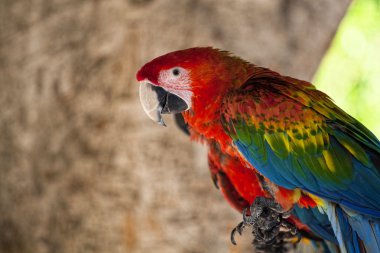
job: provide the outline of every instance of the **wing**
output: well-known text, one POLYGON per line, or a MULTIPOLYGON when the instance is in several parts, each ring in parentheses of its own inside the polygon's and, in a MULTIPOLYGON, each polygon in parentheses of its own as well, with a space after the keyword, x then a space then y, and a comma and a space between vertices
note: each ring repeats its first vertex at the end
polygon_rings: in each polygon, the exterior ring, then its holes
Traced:
POLYGON ((287 77, 283 77, 272 71, 262 69, 249 79, 241 89, 231 93, 225 98, 222 108, 222 122, 226 131, 233 139, 236 146, 246 159, 265 176, 273 182, 288 189, 300 188, 328 200, 342 204, 361 213, 380 217, 380 144, 376 137, 365 127, 340 109, 323 93, 318 91, 309 83, 287 77))

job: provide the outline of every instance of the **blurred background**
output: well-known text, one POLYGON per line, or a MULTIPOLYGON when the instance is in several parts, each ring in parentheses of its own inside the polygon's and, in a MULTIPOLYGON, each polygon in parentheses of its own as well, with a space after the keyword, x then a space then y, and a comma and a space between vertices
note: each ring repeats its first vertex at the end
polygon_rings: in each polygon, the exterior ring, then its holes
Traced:
POLYGON ((231 229, 241 221, 241 215, 232 210, 212 184, 207 166, 206 151, 201 145, 190 142, 168 118, 168 128, 159 127, 146 117, 138 101, 138 85, 135 79, 135 73, 141 65, 153 58, 167 52, 194 46, 213 46, 228 50, 256 64, 266 66, 285 74, 307 80, 314 80, 317 86, 328 93, 337 103, 380 135, 379 111, 380 89, 376 86, 379 69, 380 18, 378 0, 356 0, 349 9, 350 0, 333 1, 283 0, 274 1, 260 0, 185 0, 181 1, 159 0, 30 0, 0 0, 0 252, 15 253, 44 252, 131 252, 182 252, 186 253, 209 252, 252 252, 250 232, 238 238, 238 246, 232 246, 229 238, 231 229))
POLYGON ((380 137, 380 52, 380 0, 358 0, 353 2, 351 6, 339 27, 331 46, 324 58, 314 79, 314 83, 322 90, 331 96, 336 102, 340 106, 360 121, 380 137))

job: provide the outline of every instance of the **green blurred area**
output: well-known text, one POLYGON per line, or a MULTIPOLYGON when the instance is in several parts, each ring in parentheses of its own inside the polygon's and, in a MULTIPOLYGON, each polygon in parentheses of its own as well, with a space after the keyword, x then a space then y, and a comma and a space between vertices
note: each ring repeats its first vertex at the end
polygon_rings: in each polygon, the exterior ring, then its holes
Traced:
POLYGON ((356 0, 352 4, 341 24, 338 30, 335 38, 318 71, 314 79, 314 84, 321 90, 327 93, 338 105, 365 125, 380 138, 380 0, 356 0))

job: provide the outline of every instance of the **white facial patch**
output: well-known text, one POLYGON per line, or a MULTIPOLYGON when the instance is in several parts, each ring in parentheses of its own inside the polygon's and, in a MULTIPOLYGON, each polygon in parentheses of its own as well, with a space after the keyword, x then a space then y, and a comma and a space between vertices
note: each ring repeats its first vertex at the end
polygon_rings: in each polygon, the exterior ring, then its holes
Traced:
POLYGON ((191 108, 191 99, 193 94, 191 90, 190 83, 191 82, 190 78, 189 71, 183 68, 179 67, 174 67, 174 68, 163 70, 159 73, 158 82, 166 90, 171 93, 176 95, 184 100, 188 106, 188 108, 191 108))

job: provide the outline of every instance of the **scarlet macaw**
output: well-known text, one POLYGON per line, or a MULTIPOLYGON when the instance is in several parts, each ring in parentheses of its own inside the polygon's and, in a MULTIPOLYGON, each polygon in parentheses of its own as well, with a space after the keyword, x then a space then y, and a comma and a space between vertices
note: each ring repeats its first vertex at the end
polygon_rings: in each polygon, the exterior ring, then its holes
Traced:
POLYGON ((144 109, 152 119, 164 124, 161 114, 170 113, 181 113, 189 127, 203 138, 216 141, 224 153, 239 156, 255 168, 260 173, 272 182, 288 190, 288 194, 275 193, 276 200, 284 207, 290 207, 310 199, 318 206, 318 210, 328 216, 342 252, 380 252, 380 142, 369 130, 334 104, 327 95, 319 91, 310 83, 281 75, 268 69, 256 66, 226 52, 211 48, 193 48, 170 53, 157 58, 146 64, 138 71, 137 78, 140 83, 140 96, 144 109))

